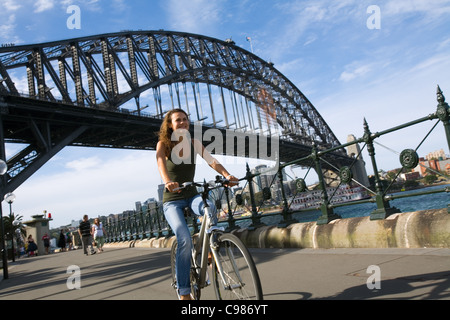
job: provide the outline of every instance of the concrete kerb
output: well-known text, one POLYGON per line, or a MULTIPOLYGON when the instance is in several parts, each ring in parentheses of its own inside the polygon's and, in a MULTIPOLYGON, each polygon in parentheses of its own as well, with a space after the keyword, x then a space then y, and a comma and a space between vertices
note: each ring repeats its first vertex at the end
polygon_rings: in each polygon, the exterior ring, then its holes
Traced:
POLYGON ((450 216, 447 212, 447 208, 395 214, 383 220, 370 220, 370 217, 360 217, 334 220, 325 225, 318 225, 314 222, 292 224, 286 228, 279 228, 275 226, 267 226, 251 231, 241 229, 234 232, 248 247, 267 248, 313 248, 317 249, 342 248, 414 248, 433 247, 446 248, 450 247, 450 216))
MULTIPOLYGON (((383 220, 370 220, 369 216, 334 220, 324 225, 318 225, 314 222, 300 223, 293 224, 285 228, 279 228, 275 226, 264 226, 251 231, 247 229, 239 229, 232 232, 237 236, 250 248, 310 248, 319 249, 342 248, 422 248, 427 247, 450 248, 450 215, 446 208, 394 214, 383 220)), ((163 237, 104 244, 109 247, 170 248, 175 238, 175 236, 167 238, 163 237)))
POLYGON ((171 248, 172 244, 175 239, 175 236, 165 238, 167 237, 139 239, 126 241, 106 243, 104 247, 106 248, 110 247, 121 248, 134 248, 132 247, 141 248, 171 248))

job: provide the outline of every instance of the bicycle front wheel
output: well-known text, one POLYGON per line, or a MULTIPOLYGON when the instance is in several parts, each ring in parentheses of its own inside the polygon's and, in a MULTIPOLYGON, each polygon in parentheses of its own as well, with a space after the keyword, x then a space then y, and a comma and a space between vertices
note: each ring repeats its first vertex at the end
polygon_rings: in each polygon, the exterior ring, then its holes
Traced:
POLYGON ((263 295, 260 279, 253 259, 248 250, 239 238, 232 234, 224 233, 217 236, 217 259, 212 267, 213 281, 217 300, 263 300, 263 295), (218 270, 222 270, 221 274, 218 270))

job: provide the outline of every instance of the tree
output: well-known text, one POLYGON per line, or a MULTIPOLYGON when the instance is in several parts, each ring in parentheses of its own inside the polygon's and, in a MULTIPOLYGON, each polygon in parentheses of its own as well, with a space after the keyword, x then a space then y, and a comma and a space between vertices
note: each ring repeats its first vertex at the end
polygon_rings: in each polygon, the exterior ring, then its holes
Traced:
POLYGON ((408 180, 404 182, 404 185, 405 189, 414 188, 418 186, 420 184, 415 180, 408 180))
POLYGON ((18 215, 14 216, 14 213, 12 219, 9 215, 3 217, 3 222, 4 226, 5 234, 10 236, 5 237, 7 240, 11 240, 13 235, 15 234, 16 230, 20 228, 20 232, 23 238, 27 237, 26 236, 26 231, 25 227, 21 224, 20 224, 16 226, 13 225, 13 221, 19 221, 21 222, 23 217, 18 215))
POLYGON ((433 184, 437 179, 437 177, 435 175, 429 174, 424 177, 424 182, 428 184, 433 184))

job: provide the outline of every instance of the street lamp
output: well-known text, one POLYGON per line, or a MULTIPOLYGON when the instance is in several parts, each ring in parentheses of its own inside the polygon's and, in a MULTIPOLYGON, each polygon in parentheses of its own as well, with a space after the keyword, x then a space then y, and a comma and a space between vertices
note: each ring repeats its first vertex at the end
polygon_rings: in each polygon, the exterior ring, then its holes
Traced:
MULTIPOLYGON (((7 258, 6 254, 4 224, 3 222, 2 207, 0 202, 0 229, 1 235, 0 233, 1 241, 1 250, 2 260, 3 272, 3 276, 4 280, 9 278, 8 271, 7 258)), ((3 176, 7 171, 7 165, 5 161, 1 159, 0 160, 0 175, 3 176)))
POLYGON ((14 218, 12 212, 12 204, 14 201, 16 197, 13 193, 8 193, 4 196, 4 200, 9 204, 10 209, 10 213, 11 229, 12 229, 11 236, 12 254, 12 261, 15 262, 14 245, 14 233, 13 231, 14 227, 12 223, 14 218))

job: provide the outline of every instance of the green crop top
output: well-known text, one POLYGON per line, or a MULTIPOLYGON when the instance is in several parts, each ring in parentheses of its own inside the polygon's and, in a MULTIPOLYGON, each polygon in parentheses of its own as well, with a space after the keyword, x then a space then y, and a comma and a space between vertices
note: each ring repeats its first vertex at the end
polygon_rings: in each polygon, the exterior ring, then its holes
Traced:
MULTIPOLYGON (((185 161, 189 163, 181 162, 178 158, 175 162, 180 164, 175 164, 172 159, 172 155, 170 155, 166 162, 166 166, 167 168, 170 181, 177 182, 181 185, 182 183, 187 182, 192 182, 194 178, 195 174, 195 160, 197 155, 195 151, 192 142, 191 144, 191 157, 190 161, 185 161)), ((169 192, 165 187, 163 195, 163 203, 170 201, 179 200, 190 198, 198 194, 197 190, 195 186, 191 186, 184 189, 182 189, 180 193, 174 192, 169 192)))

